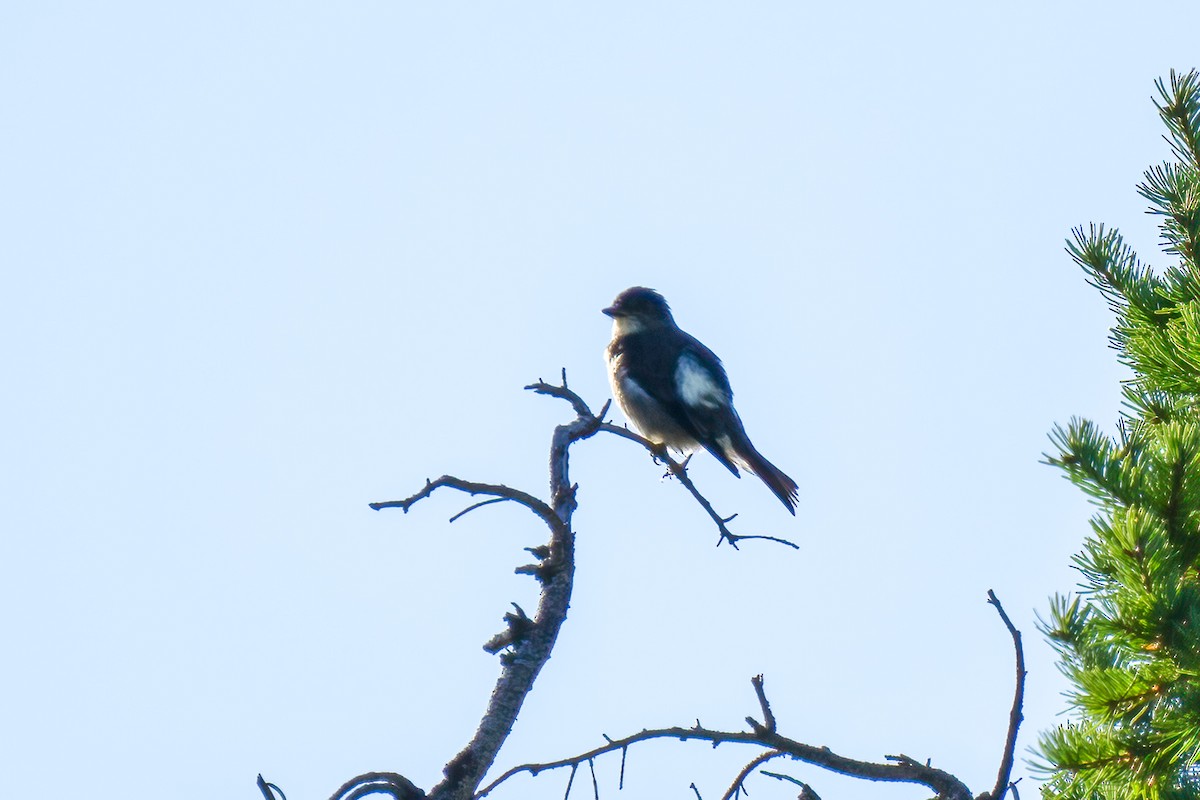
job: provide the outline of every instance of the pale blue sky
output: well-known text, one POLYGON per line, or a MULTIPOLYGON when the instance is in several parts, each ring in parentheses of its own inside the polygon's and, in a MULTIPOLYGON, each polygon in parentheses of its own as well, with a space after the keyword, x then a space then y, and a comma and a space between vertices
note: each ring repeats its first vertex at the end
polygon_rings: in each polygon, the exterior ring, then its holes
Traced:
MULTIPOLYGON (((58 2, 0 8, 0 343, 8 389, 0 396, 0 609, 0 797, 27 797, 70 783, 94 797, 254 798, 258 771, 297 799, 322 797, 360 771, 397 770, 427 789, 473 731, 498 670, 481 648, 513 600, 531 608, 536 587, 511 572, 545 533, 518 508, 488 507, 448 526, 467 500, 445 493, 405 514, 368 511, 367 502, 400 498, 442 472, 544 492, 548 435, 569 409, 520 387, 562 369, 595 408, 609 396, 601 355, 610 330, 599 309, 631 283, 662 290, 681 324, 725 359, 748 430, 762 451, 802 485, 796 520, 755 479, 737 481, 706 456, 692 462, 699 487, 742 527, 797 539, 799 553, 760 543, 718 550, 708 518, 635 447, 609 436, 577 448, 579 569, 571 618, 497 766, 565 756, 643 727, 693 722, 736 729, 756 707, 749 676, 763 671, 783 731, 860 759, 904 751, 957 774, 979 793, 993 782, 1013 686, 1010 640, 984 597, 993 587, 1026 635, 1030 673, 1022 753, 1039 729, 1059 723, 1064 685, 1032 620, 1051 594, 1074 586, 1069 560, 1088 528, 1085 499, 1039 461, 1051 425, 1078 413, 1113 423, 1122 374, 1107 346, 1108 310, 1061 249, 1072 225, 1117 224, 1151 263, 1163 263, 1135 185, 1145 167, 1168 156, 1151 100, 1154 78, 1197 65, 1194 4, 902 4, 204 4, 58 2)), ((716 799, 753 751, 663 742, 630 753, 625 797, 716 799)), ((828 798, 924 798, 923 790, 852 783, 797 765, 788 769, 828 798)), ((565 773, 515 781, 496 798, 561 798, 565 773)), ((616 794, 616 758, 597 765, 606 796, 616 794)), ((759 777, 755 797, 791 797, 787 788, 759 777)))

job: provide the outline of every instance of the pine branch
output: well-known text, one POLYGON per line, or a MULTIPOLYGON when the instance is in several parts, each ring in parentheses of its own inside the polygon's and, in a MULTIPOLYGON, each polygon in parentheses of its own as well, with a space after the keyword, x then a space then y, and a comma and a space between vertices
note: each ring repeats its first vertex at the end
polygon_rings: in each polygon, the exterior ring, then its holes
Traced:
POLYGON ((1050 798, 1191 798, 1200 794, 1196 765, 1200 762, 1200 504, 1200 75, 1195 70, 1158 81, 1157 107, 1176 161, 1150 168, 1138 190, 1159 217, 1164 250, 1181 262, 1154 275, 1114 231, 1098 226, 1076 229, 1067 249, 1118 315, 1110 338, 1120 360, 1134 369, 1135 377, 1125 386, 1125 410, 1118 442, 1102 434, 1094 424, 1077 420, 1051 434, 1060 454, 1046 459, 1102 505, 1083 549, 1073 560, 1084 578, 1081 597, 1053 600, 1050 623, 1040 625, 1060 655, 1062 669, 1075 686, 1069 696, 1080 720, 1043 734, 1038 747, 1049 779, 1044 792, 1050 798))

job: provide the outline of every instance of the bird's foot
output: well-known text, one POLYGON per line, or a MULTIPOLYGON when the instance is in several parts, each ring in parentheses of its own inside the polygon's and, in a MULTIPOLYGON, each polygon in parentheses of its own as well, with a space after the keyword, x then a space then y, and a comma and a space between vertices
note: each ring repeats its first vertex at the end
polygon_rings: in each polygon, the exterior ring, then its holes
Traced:
MULTIPOLYGON (((688 465, 694 453, 689 453, 677 467, 671 467, 662 475, 662 480, 666 480, 675 477, 677 473, 686 473, 688 465)), ((664 446, 662 456, 667 457, 666 449, 664 446)), ((662 463, 656 454, 655 461, 658 463, 662 463)))

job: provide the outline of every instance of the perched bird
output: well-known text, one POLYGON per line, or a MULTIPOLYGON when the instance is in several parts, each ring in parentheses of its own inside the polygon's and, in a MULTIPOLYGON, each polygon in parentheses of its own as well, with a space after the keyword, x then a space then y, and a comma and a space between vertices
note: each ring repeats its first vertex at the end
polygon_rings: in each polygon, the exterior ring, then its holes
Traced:
POLYGON ((626 416, 645 438, 689 454, 702 446, 739 478, 739 466, 758 476, 794 515, 798 500, 798 484, 762 456, 752 444, 732 403, 732 391, 722 363, 711 350, 676 325, 667 302, 659 293, 645 287, 632 287, 621 293, 603 313, 613 318, 613 337, 606 350, 614 396, 626 416))

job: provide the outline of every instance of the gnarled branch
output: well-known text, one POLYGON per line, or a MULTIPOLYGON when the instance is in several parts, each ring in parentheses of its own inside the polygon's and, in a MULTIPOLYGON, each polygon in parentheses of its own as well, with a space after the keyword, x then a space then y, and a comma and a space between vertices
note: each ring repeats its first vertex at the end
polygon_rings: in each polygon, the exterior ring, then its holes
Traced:
MULTIPOLYGON (((444 768, 444 779, 428 794, 429 800, 467 800, 473 796, 514 725, 518 713, 539 672, 549 658, 569 606, 574 576, 574 533, 571 519, 576 506, 576 486, 569 478, 569 446, 603 431, 640 443, 686 487, 719 527, 720 541, 728 541, 736 550, 739 540, 766 539, 797 548, 796 544, 775 537, 736 535, 727 526, 734 517, 720 517, 687 476, 686 463, 673 461, 664 447, 604 421, 611 400, 595 415, 581 397, 568 387, 564 369, 560 386, 539 381, 525 388, 567 401, 576 413, 575 419, 555 428, 549 453, 550 489, 548 502, 528 492, 504 485, 475 482, 447 474, 426 482, 421 489, 405 499, 370 503, 371 509, 401 508, 405 513, 442 487, 485 498, 452 515, 451 522, 481 507, 509 501, 525 507, 546 525, 551 535, 547 544, 527 549, 539 563, 517 568, 517 573, 534 575, 542 585, 537 611, 531 619, 519 606, 505 617, 507 627, 484 645, 491 652, 501 652, 501 672, 479 726, 471 740, 444 768)), ((366 773, 346 782, 334 795, 332 800, 354 800, 374 794, 388 794, 401 800, 419 800, 427 795, 403 776, 393 773, 366 773)), ((267 799, 282 791, 259 777, 259 789, 267 799)), ((772 733, 774 722, 763 696, 763 710, 772 733)), ((584 760, 593 763, 586 757, 570 762, 572 774, 584 760)), ((626 745, 614 744, 624 752, 626 745)))
MULTIPOLYGON (((716 746, 725 743, 750 744, 768 749, 746 765, 725 794, 727 800, 741 788, 746 778, 767 761, 785 756, 846 776, 868 780, 922 784, 933 790, 939 800, 971 800, 972 796, 967 786, 952 774, 902 754, 885 756, 886 763, 863 761, 836 754, 828 748, 809 745, 779 734, 775 717, 766 695, 762 675, 752 677, 752 684, 765 722, 760 723, 749 715, 745 719, 751 730, 744 732, 725 731, 707 728, 698 723, 690 728, 677 727, 649 729, 618 739, 605 736, 605 744, 581 754, 549 762, 524 764, 511 768, 483 788, 475 798, 483 798, 504 782, 521 773, 536 775, 541 772, 566 767, 577 769, 579 765, 615 751, 622 752, 622 781, 625 755, 631 745, 648 740, 664 738, 707 741, 716 746)), ((982 795, 979 800, 1003 800, 1004 793, 1015 788, 1010 779, 1018 728, 1022 718, 1023 692, 1025 673, 1020 634, 1008 617, 995 594, 989 589, 987 602, 995 607, 1013 638, 1017 663, 1017 686, 1010 718, 1010 722, 996 787, 992 793, 982 795)), ((806 784, 801 787, 811 796, 816 796, 806 784)))
MULTIPOLYGON (((606 739, 606 744, 578 755, 550 762, 526 764, 511 768, 481 790, 475 798, 484 797, 505 781, 523 772, 535 775, 543 771, 566 767, 577 768, 579 764, 643 741, 663 738, 705 741, 715 746, 725 743, 747 744, 769 748, 771 752, 815 765, 836 773, 861 779, 922 784, 935 791, 939 800, 973 800, 969 790, 955 775, 905 757, 892 763, 876 763, 851 758, 835 753, 827 747, 819 747, 803 743, 782 735, 761 725, 752 725, 754 730, 747 732, 723 731, 704 727, 698 724, 689 728, 677 727, 650 729, 619 739, 606 739)), ((750 773, 746 772, 734 784, 739 785, 750 773)))

